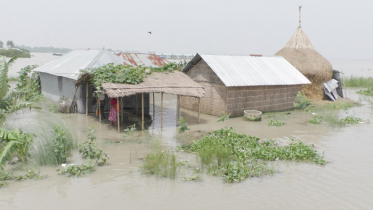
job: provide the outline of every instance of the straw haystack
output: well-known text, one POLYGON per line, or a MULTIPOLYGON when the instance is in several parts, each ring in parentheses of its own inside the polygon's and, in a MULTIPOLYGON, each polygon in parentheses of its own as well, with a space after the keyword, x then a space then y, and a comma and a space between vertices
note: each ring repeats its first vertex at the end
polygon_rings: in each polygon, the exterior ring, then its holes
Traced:
POLYGON ((284 48, 277 52, 276 55, 282 56, 311 81, 313 83, 310 85, 304 85, 302 89, 305 93, 307 97, 315 99, 322 99, 324 95, 323 87, 323 83, 332 79, 333 69, 332 71, 332 66, 329 61, 316 51, 310 41, 306 34, 302 30, 300 26, 299 26, 295 33, 287 43, 284 48))

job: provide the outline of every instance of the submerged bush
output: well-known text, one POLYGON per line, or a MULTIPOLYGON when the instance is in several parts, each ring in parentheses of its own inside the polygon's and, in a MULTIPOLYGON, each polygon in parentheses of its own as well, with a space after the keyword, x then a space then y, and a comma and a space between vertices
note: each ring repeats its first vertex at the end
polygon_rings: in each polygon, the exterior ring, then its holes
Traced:
POLYGON ((157 141, 152 145, 151 152, 146 155, 145 160, 143 167, 143 172, 147 174, 155 175, 158 177, 168 177, 172 179, 175 179, 177 170, 178 169, 178 165, 176 162, 176 158, 174 153, 167 151, 163 151, 160 142, 157 141))
POLYGON ((79 165, 69 164, 64 166, 63 170, 57 169, 58 172, 59 170, 59 175, 64 174, 68 176, 73 176, 82 177, 84 174, 93 172, 95 169, 95 165, 91 163, 85 163, 81 165, 79 165))
POLYGON ((294 102, 293 105, 295 108, 299 108, 302 109, 306 108, 309 103, 308 99, 305 94, 304 91, 299 91, 295 99, 298 102, 294 102))
MULTIPOLYGON (((223 128, 225 129, 218 130, 191 143, 189 150, 196 153, 202 167, 207 166, 209 174, 222 176, 226 182, 239 181, 249 177, 267 175, 273 174, 273 169, 267 166, 264 161, 287 160, 296 161, 311 162, 322 165, 326 163, 323 157, 319 155, 312 145, 305 145, 304 143, 294 139, 289 145, 283 146, 279 146, 272 140, 265 140, 261 142, 259 138, 238 133, 231 128, 223 128)), ((183 148, 188 149, 188 147, 183 148)))
POLYGON ((16 88, 15 87, 16 93, 18 98, 25 101, 38 101, 42 99, 43 95, 41 94, 41 90, 39 73, 35 72, 31 73, 31 71, 37 67, 37 65, 28 65, 20 70, 19 75, 18 82, 16 88), (29 74, 31 74, 30 76, 29 78, 29 74))

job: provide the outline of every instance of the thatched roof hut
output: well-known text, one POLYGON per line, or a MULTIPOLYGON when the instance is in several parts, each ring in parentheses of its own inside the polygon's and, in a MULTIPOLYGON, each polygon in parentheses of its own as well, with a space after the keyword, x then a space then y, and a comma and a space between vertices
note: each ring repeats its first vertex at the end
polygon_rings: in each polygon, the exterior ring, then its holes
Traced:
POLYGON ((322 99, 324 95, 323 87, 323 83, 332 79, 333 69, 332 71, 332 66, 329 61, 316 51, 306 34, 303 32, 299 20, 299 27, 291 38, 283 48, 275 54, 282 56, 311 81, 313 83, 310 85, 304 85, 302 89, 306 94, 309 98, 318 99, 322 99))

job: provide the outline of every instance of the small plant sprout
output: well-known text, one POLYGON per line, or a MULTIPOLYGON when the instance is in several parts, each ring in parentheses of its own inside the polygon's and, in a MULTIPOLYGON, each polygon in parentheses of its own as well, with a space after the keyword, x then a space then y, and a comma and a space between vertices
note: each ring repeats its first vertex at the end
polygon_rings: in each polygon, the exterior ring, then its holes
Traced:
POLYGON ((219 122, 224 122, 228 120, 229 120, 229 118, 231 114, 232 113, 226 114, 225 112, 221 112, 222 116, 216 121, 219 122))
POLYGON ((180 119, 180 128, 178 129, 178 133, 182 133, 186 131, 186 130, 190 130, 188 126, 188 125, 183 117, 180 117, 179 121, 180 119))
POLYGON ((92 134, 94 134, 94 130, 93 127, 95 126, 91 126, 88 133, 87 140, 87 141, 80 145, 79 153, 83 155, 83 157, 84 157, 91 160, 94 159, 96 159, 96 163, 99 163, 99 161, 102 161, 102 165, 106 163, 108 158, 107 154, 103 152, 104 151, 97 148, 97 143, 95 143, 96 137, 92 134))

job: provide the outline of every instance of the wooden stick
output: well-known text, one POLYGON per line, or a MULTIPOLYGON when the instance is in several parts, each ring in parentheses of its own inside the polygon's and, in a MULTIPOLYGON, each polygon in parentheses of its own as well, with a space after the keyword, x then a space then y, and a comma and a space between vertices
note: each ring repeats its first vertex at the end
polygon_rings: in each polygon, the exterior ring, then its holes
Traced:
POLYGON ((121 117, 122 123, 124 121, 123 116, 123 98, 121 98, 121 104, 120 102, 121 112, 121 117))
POLYGON ((117 98, 117 118, 118 132, 120 132, 120 121, 119 116, 120 118, 119 111, 119 98, 117 98))
POLYGON ((163 93, 161 93, 161 128, 163 128, 163 93))
POLYGON ((88 116, 88 87, 89 89, 88 83, 86 83, 86 116, 88 116))
POLYGON ((142 130, 144 130, 144 93, 142 93, 142 130))
POLYGON ((200 102, 201 98, 198 98, 198 123, 200 123, 200 111, 201 103, 200 102))

